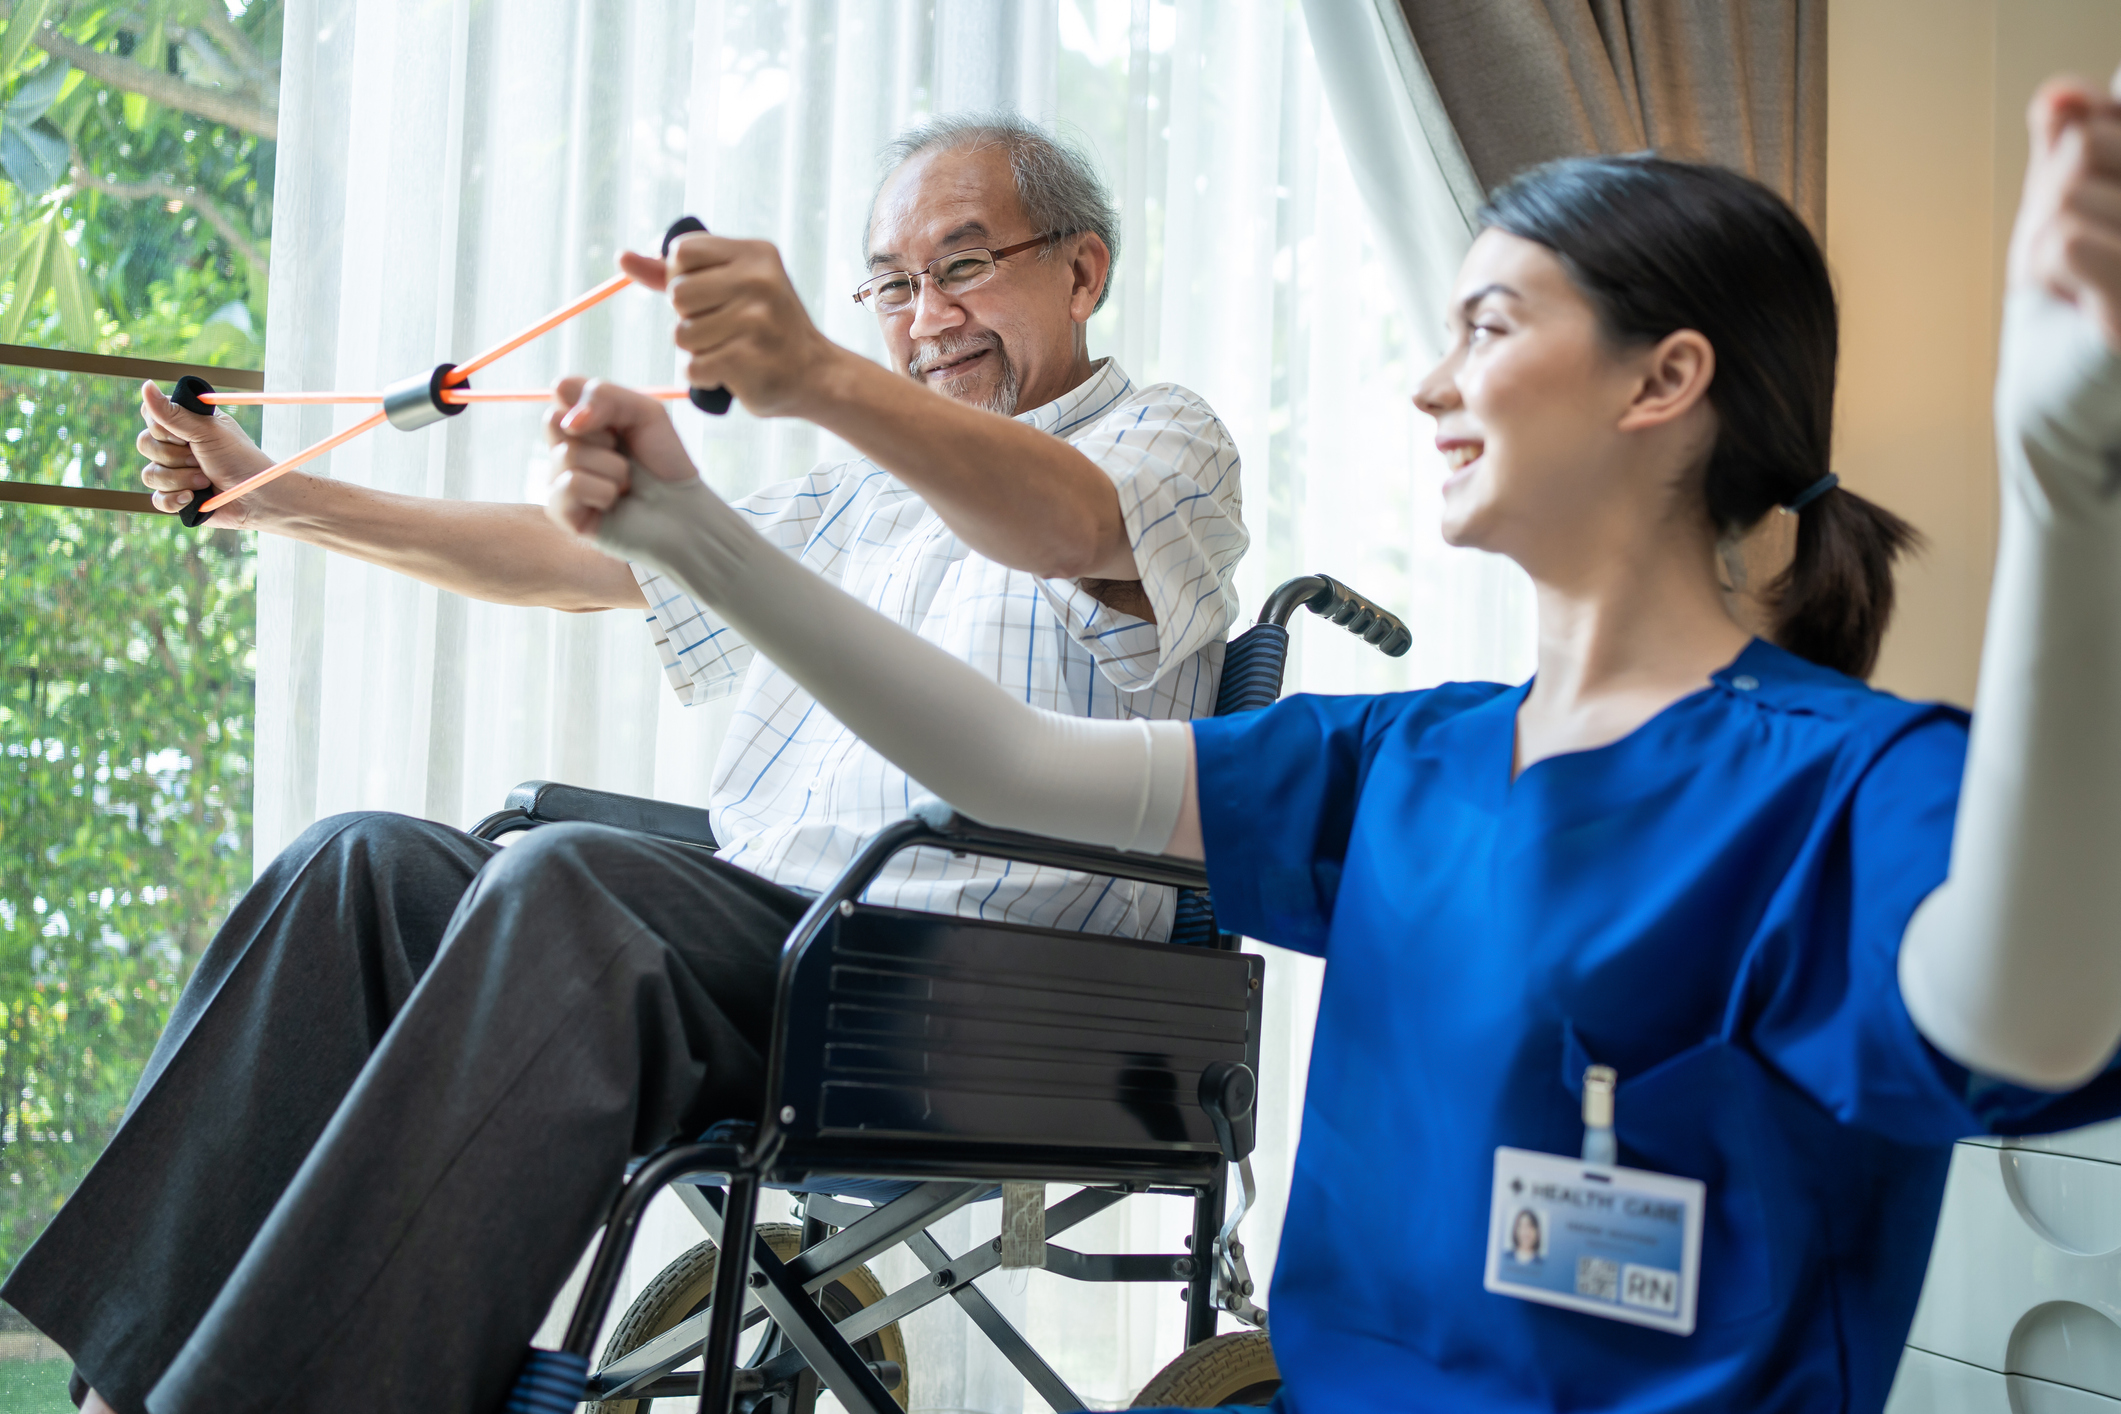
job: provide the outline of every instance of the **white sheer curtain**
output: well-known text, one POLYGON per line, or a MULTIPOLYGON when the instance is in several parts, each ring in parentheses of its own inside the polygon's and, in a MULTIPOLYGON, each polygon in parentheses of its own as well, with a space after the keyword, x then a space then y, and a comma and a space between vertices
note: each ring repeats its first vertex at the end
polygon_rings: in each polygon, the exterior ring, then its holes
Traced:
MULTIPOLYGON (((1435 453, 1407 395, 1432 352, 1435 305, 1404 314, 1424 286, 1409 259, 1448 271, 1464 218, 1421 208, 1379 227, 1363 204, 1401 200, 1352 172, 1299 7, 1186 0, 581 0, 294 0, 289 9, 268 381, 275 388, 366 388, 486 346, 606 276, 620 247, 651 248, 674 215, 691 210, 720 231, 774 239, 821 328, 873 355, 877 332, 850 300, 879 146, 925 113, 1007 106, 1059 125, 1097 158, 1122 202, 1123 245, 1114 300, 1092 325, 1093 353, 1115 355, 1138 379, 1182 381, 1210 398, 1240 443, 1254 547, 1240 578, 1248 605, 1288 575, 1323 569, 1404 612, 1417 629, 1413 653, 1390 661, 1328 625, 1300 627, 1292 689, 1387 691, 1469 676, 1518 678, 1530 667, 1529 596, 1513 570, 1437 540, 1435 453)), ((262 860, 322 813, 381 807, 464 823, 493 808, 514 782, 540 776, 700 803, 724 716, 674 704, 632 615, 573 616, 471 603, 337 557, 270 540, 261 547, 257 842, 262 860)), ((1080 1287, 1041 1272, 990 1277, 989 1293, 1092 1404, 1121 1406, 1181 1341, 1176 1287, 1080 1287)), ((421 494, 515 500, 543 458, 534 412, 482 406, 416 435, 381 430, 335 454, 323 469, 343 480, 421 494)), ((1260 1175, 1266 1204, 1247 1229, 1257 1267, 1270 1270, 1300 1106, 1319 965, 1271 951, 1260 1175)), ((657 299, 632 291, 492 368, 482 386, 539 386, 565 370, 668 382, 668 318, 657 299)), ((1041 1406, 946 1305, 909 1321, 915 1409, 1009 1411, 1041 1406)), ((842 451, 807 424, 679 415, 713 484, 737 495, 842 451)), ((1133 1199, 1067 1240, 1088 1250, 1176 1251, 1186 1220, 1178 1200, 1133 1199)), ((293 450, 351 419, 322 410, 276 410, 266 423, 269 449, 293 450)), ((679 1211, 652 1222, 635 1281, 699 1234, 679 1211)), ((993 1231, 986 1204, 937 1234, 956 1250, 993 1231)), ((887 1262, 887 1287, 916 1274, 887 1262)))

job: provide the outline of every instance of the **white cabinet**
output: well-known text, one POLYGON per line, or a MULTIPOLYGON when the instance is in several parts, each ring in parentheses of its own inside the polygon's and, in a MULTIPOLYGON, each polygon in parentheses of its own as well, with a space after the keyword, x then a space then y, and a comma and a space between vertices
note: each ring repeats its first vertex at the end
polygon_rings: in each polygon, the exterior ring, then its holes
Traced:
POLYGON ((1887 1414, 2121 1414, 2121 1122, 2034 1140, 1966 1142, 1956 1146, 1927 1277, 1887 1414))

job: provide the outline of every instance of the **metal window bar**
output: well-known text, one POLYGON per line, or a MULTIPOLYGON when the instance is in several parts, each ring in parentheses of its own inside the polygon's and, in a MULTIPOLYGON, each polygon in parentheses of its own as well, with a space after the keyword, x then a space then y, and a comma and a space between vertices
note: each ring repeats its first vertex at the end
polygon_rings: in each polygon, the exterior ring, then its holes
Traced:
MULTIPOLYGON (((256 391, 264 389, 263 371, 124 356, 105 355, 0 343, 0 369, 16 368, 113 378, 142 379, 169 384, 186 375, 209 376, 220 386, 256 391)), ((156 514, 149 493, 73 487, 0 480, 0 502, 134 513, 156 514)))

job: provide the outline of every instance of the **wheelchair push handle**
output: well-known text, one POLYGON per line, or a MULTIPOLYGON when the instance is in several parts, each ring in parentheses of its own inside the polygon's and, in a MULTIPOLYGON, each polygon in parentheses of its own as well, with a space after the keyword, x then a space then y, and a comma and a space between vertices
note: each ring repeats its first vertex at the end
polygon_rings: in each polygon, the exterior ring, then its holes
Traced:
MULTIPOLYGON (((690 390, 690 403, 704 412, 717 416, 726 415, 732 404, 732 394, 725 388, 704 389, 695 387, 690 390)), ((684 215, 673 222, 664 235, 661 246, 661 255, 667 260, 671 245, 680 236, 692 233, 705 233, 708 228, 696 216, 684 215)))
POLYGON ((1328 576, 1314 573, 1285 582, 1269 597, 1257 621, 1285 627, 1300 606, 1343 627, 1389 656, 1401 657, 1410 649, 1413 636, 1402 620, 1373 601, 1328 576))

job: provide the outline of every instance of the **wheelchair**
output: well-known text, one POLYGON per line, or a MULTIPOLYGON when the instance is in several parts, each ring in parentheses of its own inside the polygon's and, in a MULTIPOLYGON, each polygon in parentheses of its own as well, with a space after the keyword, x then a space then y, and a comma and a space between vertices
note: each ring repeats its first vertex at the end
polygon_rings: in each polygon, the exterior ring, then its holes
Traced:
MULTIPOLYGON (((1202 865, 983 827, 930 800, 876 836, 806 911, 782 946, 762 1111, 662 1149, 633 1168, 613 1205, 559 1351, 531 1350, 505 1407, 528 1414, 559 1414, 586 1400, 604 1414, 633 1414, 643 1400, 696 1397, 702 1414, 812 1414, 824 1388, 851 1414, 896 1414, 909 1373, 897 1321, 948 1297, 1056 1412, 1087 1406, 973 1282, 1010 1260, 1075 1280, 1184 1283, 1187 1350, 1146 1387, 1136 1404, 1269 1404, 1279 1386, 1238 1227, 1257 1197, 1251 1168, 1264 965, 1215 924, 1202 865), (1170 942, 1153 942, 894 909, 861 902, 869 883, 896 854, 922 847, 1171 886, 1180 892, 1170 942), (1087 1254, 1049 1240, 1140 1191, 1191 1197, 1192 1231, 1183 1254, 1087 1254), (593 1351, 649 1200, 670 1186, 708 1236, 655 1279, 628 1310, 598 1362, 593 1351), (953 1254, 926 1229, 1000 1189, 1003 1236, 953 1254), (902 1243, 930 1275, 886 1293, 865 1264, 902 1243), (762 1186, 793 1192, 801 1224, 756 1225, 762 1186), (1240 1201, 1225 1217, 1227 1178, 1237 1171, 1240 1201), (1044 1184, 1079 1186, 1046 1208, 1044 1184), (1252 1329, 1218 1336, 1223 1311, 1252 1329)), ((1281 694, 1292 615, 1305 607, 1396 657, 1412 644, 1402 621, 1325 575, 1287 581, 1225 653, 1216 715, 1267 707, 1281 694)), ((707 810, 533 780, 473 829, 484 840, 565 820, 604 824, 714 850, 707 810)))

